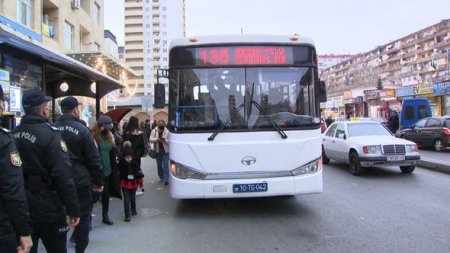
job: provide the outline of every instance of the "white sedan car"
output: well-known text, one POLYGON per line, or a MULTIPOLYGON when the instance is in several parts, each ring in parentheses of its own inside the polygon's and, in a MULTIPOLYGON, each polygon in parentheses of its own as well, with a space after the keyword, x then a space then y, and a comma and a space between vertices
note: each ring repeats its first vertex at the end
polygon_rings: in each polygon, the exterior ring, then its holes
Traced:
POLYGON ((322 159, 324 164, 328 164, 330 160, 334 160, 349 163, 352 175, 360 175, 364 173, 365 167, 369 167, 379 165, 399 165, 400 169, 403 173, 412 173, 420 157, 416 143, 395 137, 379 122, 373 121, 339 121, 332 124, 322 135, 322 159))

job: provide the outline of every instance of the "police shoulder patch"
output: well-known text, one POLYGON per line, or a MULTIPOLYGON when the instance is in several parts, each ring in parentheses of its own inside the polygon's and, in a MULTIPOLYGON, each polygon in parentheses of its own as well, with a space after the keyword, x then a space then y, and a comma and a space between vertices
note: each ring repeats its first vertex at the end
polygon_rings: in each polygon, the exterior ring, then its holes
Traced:
POLYGON ((10 156, 11 162, 14 166, 19 167, 23 164, 22 163, 19 153, 16 151, 12 152, 11 151, 10 156))
POLYGON ((60 142, 62 150, 67 153, 68 151, 67 146, 64 140, 61 140, 60 142))

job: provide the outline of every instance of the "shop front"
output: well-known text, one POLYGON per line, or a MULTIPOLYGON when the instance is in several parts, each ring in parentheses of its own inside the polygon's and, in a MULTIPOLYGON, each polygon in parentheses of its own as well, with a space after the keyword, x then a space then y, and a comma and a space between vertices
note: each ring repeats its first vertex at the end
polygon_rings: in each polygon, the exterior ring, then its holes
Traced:
POLYGON ((398 101, 403 101, 404 99, 411 98, 415 98, 420 97, 427 98, 429 102, 431 111, 433 116, 437 116, 442 115, 441 112, 441 97, 433 95, 433 86, 426 84, 417 84, 417 85, 401 87, 396 90, 396 96, 398 101))
POLYGON ((24 92, 32 88, 38 87, 43 90, 45 94, 50 96, 54 99, 51 103, 51 114, 53 119, 59 112, 59 107, 56 99, 68 96, 79 96, 91 98, 92 102, 87 104, 92 112, 92 116, 96 116, 100 110, 100 99, 110 92, 124 87, 120 82, 99 72, 92 68, 65 55, 47 49, 37 42, 32 42, 0 29, 0 83, 7 96, 5 102, 6 106, 2 122, 5 127, 12 129, 20 123, 20 119, 23 114, 21 103, 21 98, 24 92))
POLYGON ((433 95, 440 98, 441 102, 439 105, 441 113, 441 115, 450 115, 450 80, 446 80, 446 81, 439 82, 435 82, 433 86, 433 95))

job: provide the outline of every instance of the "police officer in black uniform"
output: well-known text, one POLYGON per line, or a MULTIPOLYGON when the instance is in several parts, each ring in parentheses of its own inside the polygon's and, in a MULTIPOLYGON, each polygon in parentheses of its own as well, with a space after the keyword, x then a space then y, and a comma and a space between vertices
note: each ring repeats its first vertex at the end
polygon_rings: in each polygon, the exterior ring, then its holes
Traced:
POLYGON ((47 251, 57 253, 66 251, 67 231, 78 224, 80 215, 80 207, 73 176, 72 168, 66 145, 57 128, 47 122, 49 114, 48 102, 52 99, 46 96, 39 89, 35 88, 24 93, 22 100, 23 107, 26 115, 22 119, 20 125, 14 129, 14 138, 21 156, 27 200, 31 219, 33 246, 31 252, 37 252, 38 240, 41 239, 47 251), (68 221, 65 215, 69 216, 68 221))
MULTIPOLYGON (((22 163, 13 138, 8 130, 0 127, 0 252, 4 253, 29 252, 32 246, 31 229, 25 192, 23 184, 23 177, 21 165, 22 163), (19 238, 19 248, 17 243, 16 233, 19 238)), ((0 84, 0 122, 4 109, 4 99, 2 86, 0 84)))
POLYGON ((74 179, 77 189, 78 196, 80 203, 81 213, 80 222, 74 231, 72 237, 74 238, 76 245, 75 247, 76 253, 84 252, 89 242, 89 224, 91 219, 92 205, 92 190, 100 193, 103 189, 103 175, 101 159, 90 130, 80 118, 80 113, 79 104, 76 98, 70 96, 63 99, 60 104, 63 114, 55 124, 61 132, 63 140, 66 142, 71 159, 74 172, 74 179))

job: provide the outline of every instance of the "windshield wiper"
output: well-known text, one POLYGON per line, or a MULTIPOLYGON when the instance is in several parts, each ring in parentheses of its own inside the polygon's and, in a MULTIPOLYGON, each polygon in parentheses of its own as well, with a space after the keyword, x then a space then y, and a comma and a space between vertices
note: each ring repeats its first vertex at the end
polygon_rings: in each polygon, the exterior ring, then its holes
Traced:
MULTIPOLYGON (((230 114, 224 123, 217 129, 214 132, 208 139, 208 141, 213 141, 214 139, 225 127, 227 125, 231 122, 232 118, 232 115, 230 114)), ((237 113, 238 112, 244 107, 244 102, 243 104, 239 105, 236 109, 237 113)))
POLYGON ((256 108, 262 113, 264 117, 272 126, 276 131, 280 134, 281 138, 285 139, 288 137, 284 131, 281 128, 272 118, 267 115, 266 114, 265 110, 255 101, 253 100, 252 99, 251 104, 255 105, 256 108))

